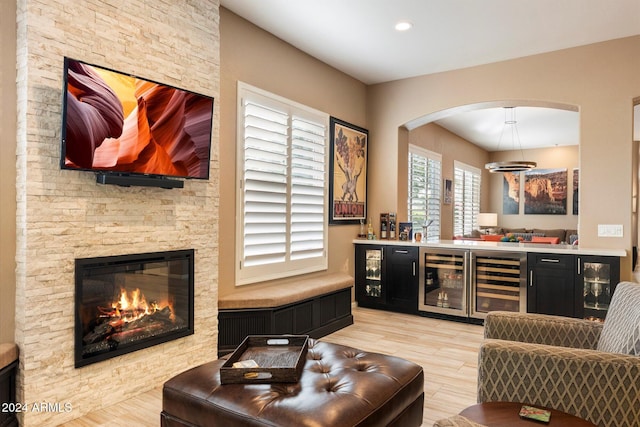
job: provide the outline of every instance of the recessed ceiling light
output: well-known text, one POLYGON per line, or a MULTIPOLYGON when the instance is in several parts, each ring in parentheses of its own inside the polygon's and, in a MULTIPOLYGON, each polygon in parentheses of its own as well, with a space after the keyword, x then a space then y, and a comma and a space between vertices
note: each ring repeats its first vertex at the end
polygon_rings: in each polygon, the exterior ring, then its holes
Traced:
POLYGON ((400 21, 395 25, 395 29, 398 31, 406 31, 412 28, 413 26, 413 24, 407 21, 400 21))

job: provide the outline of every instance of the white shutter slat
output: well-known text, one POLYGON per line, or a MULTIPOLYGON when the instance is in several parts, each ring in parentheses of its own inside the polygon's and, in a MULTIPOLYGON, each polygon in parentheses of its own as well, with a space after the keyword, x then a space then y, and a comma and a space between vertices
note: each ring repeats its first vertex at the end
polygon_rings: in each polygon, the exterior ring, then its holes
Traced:
POLYGON ((291 259, 302 259, 322 256, 325 251, 324 245, 325 209, 326 203, 324 189, 326 185, 326 168, 327 150, 325 133, 326 129, 320 124, 294 117, 292 123, 293 130, 292 153, 292 185, 291 208, 291 259))
POLYGON ((286 259, 287 241, 286 237, 287 227, 287 152, 288 117, 285 113, 249 102, 245 104, 244 129, 244 139, 243 232, 243 265, 247 267, 278 263, 286 259))
POLYGON ((480 207, 481 174, 479 169, 464 164, 460 162, 455 162, 454 169, 454 175, 455 179, 454 188, 455 188, 454 195, 455 199, 454 208, 454 233, 463 235, 471 233, 478 228, 477 219, 480 207))

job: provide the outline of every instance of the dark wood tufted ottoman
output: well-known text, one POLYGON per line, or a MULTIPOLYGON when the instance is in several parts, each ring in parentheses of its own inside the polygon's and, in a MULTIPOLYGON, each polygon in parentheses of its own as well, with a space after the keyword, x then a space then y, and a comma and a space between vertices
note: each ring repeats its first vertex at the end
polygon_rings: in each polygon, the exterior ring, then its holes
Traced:
POLYGON ((162 427, 255 426, 318 426, 337 427, 360 426, 420 426, 422 422, 424 391, 423 371, 421 366, 397 357, 367 352, 344 346, 318 341, 310 340, 306 362, 299 383, 249 384, 220 384, 219 370, 225 360, 217 360, 189 370, 174 377, 164 384, 161 423, 162 427))

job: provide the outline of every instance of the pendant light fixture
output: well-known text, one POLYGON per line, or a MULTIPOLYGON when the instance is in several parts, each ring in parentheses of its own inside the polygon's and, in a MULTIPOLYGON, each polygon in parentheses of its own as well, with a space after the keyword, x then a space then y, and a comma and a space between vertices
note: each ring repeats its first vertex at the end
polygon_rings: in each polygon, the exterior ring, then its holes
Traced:
POLYGON ((493 173, 500 172, 517 172, 530 170, 537 167, 537 163, 535 162, 524 160, 524 154, 518 133, 516 116, 515 111, 515 107, 505 107, 505 121, 499 139, 497 148, 499 149, 502 142, 503 135, 508 126, 511 133, 511 138, 514 149, 515 149, 516 140, 522 156, 523 160, 517 160, 497 162, 492 162, 485 164, 485 168, 493 173))

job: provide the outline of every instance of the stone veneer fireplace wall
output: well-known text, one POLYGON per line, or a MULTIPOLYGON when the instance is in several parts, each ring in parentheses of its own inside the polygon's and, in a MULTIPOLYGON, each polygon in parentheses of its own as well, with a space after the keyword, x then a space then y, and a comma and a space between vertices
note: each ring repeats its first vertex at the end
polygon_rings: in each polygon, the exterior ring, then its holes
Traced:
POLYGON ((16 341, 20 348, 18 402, 44 402, 59 410, 21 413, 21 426, 56 426, 91 411, 111 405, 158 386, 177 373, 215 357, 217 344, 217 262, 219 81, 219 0, 207 0, 192 2, 155 0, 17 0, 17 160, 16 341), (130 188, 96 184, 94 174, 59 169, 60 144, 62 69, 64 55, 216 97, 210 181, 186 181, 184 189, 130 188), (81 258, 182 249, 195 248, 195 334, 169 342, 80 368, 74 368, 74 259, 81 258))

